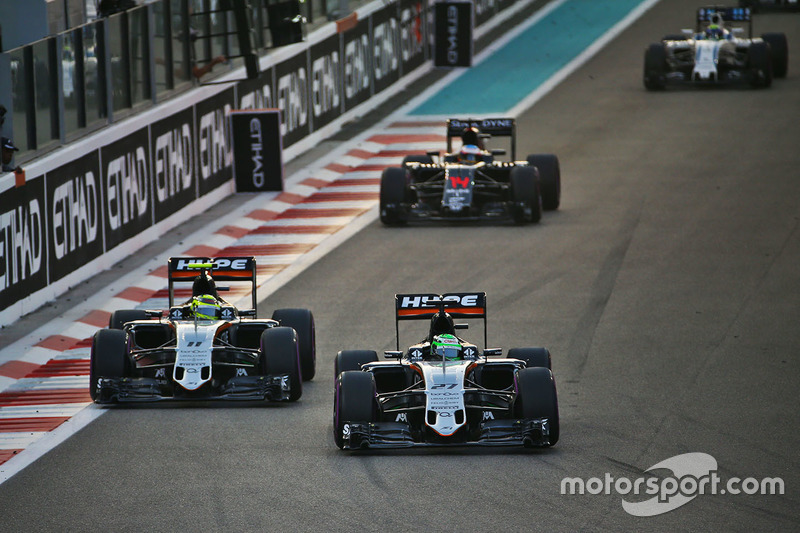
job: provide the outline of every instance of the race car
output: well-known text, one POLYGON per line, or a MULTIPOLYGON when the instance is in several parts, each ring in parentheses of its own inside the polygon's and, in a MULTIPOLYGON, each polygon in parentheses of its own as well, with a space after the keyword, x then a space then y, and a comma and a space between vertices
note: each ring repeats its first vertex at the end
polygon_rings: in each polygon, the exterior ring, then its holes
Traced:
POLYGON ((516 161, 516 126, 514 118, 490 118, 486 119, 447 119, 447 152, 443 155, 437 150, 429 151, 424 155, 407 155, 400 166, 387 168, 382 172, 380 188, 380 219, 386 226, 404 225, 410 220, 499 220, 510 219, 519 224, 539 222, 543 210, 554 210, 559 207, 561 189, 559 159, 553 154, 528 155, 527 161, 516 161), (500 161, 495 158, 506 153, 504 149, 484 149, 484 140, 491 137, 510 137, 511 161, 500 161), (459 138, 463 146, 457 151, 453 151, 453 140, 459 138))
POLYGON ((739 0, 739 6, 750 8, 753 13, 771 11, 785 11, 789 12, 794 11, 800 11, 800 0, 739 0))
POLYGON ((482 292, 435 294, 395 294, 397 350, 383 352, 388 361, 379 361, 376 352, 371 350, 342 350, 335 358, 334 441, 339 448, 347 449, 461 445, 492 445, 546 447, 554 446, 559 438, 559 416, 555 381, 551 369, 551 356, 546 348, 514 348, 503 358, 501 348, 487 348, 486 319, 486 294, 482 292), (405 320, 424 320, 429 324, 427 335, 401 352, 399 322, 405 320), (467 323, 455 323, 454 319, 483 319, 484 349, 456 335, 456 331, 469 328, 467 323))
POLYGON ((308 309, 280 309, 273 312, 272 319, 257 319, 256 262, 255 257, 172 257, 167 264, 169 309, 165 313, 160 310, 129 309, 113 311, 107 328, 97 331, 92 340, 90 367, 90 396, 98 404, 168 400, 205 400, 209 399, 287 401, 295 401, 302 396, 302 381, 312 379, 315 373, 316 356, 314 317, 308 309), (251 283, 252 309, 237 309, 218 295, 231 287, 216 287, 216 281, 251 283), (175 285, 192 283, 190 298, 181 304, 175 301, 175 285))
POLYGON ((652 44, 646 49, 644 63, 644 84, 647 90, 661 90, 670 84, 725 84, 746 83, 755 88, 770 87, 774 78, 785 78, 788 68, 788 48, 786 36, 782 33, 765 33, 759 38, 753 38, 752 17, 750 8, 709 6, 697 9, 696 30, 684 29, 682 34, 665 36, 660 43, 652 44), (748 37, 742 37, 746 30, 748 37), (747 31, 742 25, 747 24, 747 31))

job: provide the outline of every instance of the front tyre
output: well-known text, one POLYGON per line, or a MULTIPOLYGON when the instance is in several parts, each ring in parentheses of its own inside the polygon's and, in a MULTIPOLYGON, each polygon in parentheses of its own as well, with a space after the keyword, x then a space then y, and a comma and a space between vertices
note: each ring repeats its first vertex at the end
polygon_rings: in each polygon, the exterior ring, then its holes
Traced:
POLYGON ((657 43, 649 46, 645 52, 644 67, 644 74, 643 79, 645 88, 650 91, 654 91, 663 90, 666 85, 666 74, 668 69, 666 48, 663 43, 657 43))
POLYGON ((536 167, 539 173, 539 184, 542 201, 542 206, 544 210, 556 210, 560 205, 561 186, 560 171, 560 164, 557 156, 553 154, 536 154, 534 155, 529 155, 527 159, 529 165, 536 167))
POLYGON ((555 445, 559 439, 560 428, 557 395, 555 381, 552 373, 548 368, 537 367, 521 369, 517 372, 515 381, 517 394, 514 404, 514 413, 517 418, 526 419, 538 419, 547 418, 549 423, 550 439, 549 446, 555 445))
POLYGON ((785 78, 788 70, 788 43, 785 33, 766 33, 762 35, 762 39, 769 44, 773 74, 773 78, 785 78))
POLYGON ((259 369, 262 375, 281 375, 288 374, 290 390, 289 401, 296 401, 302 396, 302 376, 297 335, 294 329, 289 327, 275 327, 266 329, 261 335, 260 344, 260 350, 259 369))
POLYGON ((289 308, 287 309, 278 309, 273 312, 272 319, 280 322, 281 326, 291 327, 296 331, 299 349, 302 375, 303 381, 310 381, 315 375, 316 356, 315 333, 315 326, 313 314, 309 310, 300 308, 296 309, 289 308))
POLYGON ((380 191, 380 217, 381 221, 384 225, 391 226, 404 225, 408 220, 407 208, 404 204, 407 185, 406 170, 403 168, 392 167, 384 169, 381 176, 380 191))
POLYGON ((374 422, 377 418, 376 390, 374 377, 371 373, 358 371, 347 371, 337 375, 335 387, 334 416, 333 424, 334 432, 334 441, 340 449, 345 447, 345 438, 349 433, 349 424, 354 422, 363 423, 374 422))
POLYGON ((90 359, 90 395, 93 401, 97 402, 101 399, 98 383, 99 378, 124 378, 129 366, 127 356, 127 333, 117 329, 101 329, 93 335, 90 359))
POLYGON ((525 224, 531 222, 535 223, 540 221, 542 214, 542 198, 540 192, 537 170, 532 167, 518 166, 511 169, 510 176, 511 196, 512 206, 511 210, 514 221, 518 224, 525 224))
POLYGON ((748 74, 750 85, 754 88, 767 88, 771 86, 773 77, 773 68, 769 44, 763 41, 761 42, 754 42, 750 45, 748 53, 747 66, 748 74))

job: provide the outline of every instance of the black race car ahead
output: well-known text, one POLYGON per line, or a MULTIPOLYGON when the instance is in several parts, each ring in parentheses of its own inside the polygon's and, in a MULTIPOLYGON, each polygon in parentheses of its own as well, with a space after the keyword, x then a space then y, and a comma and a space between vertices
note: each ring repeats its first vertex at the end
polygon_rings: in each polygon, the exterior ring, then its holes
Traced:
POLYGON ((543 210, 554 210, 559 207, 561 187, 559 159, 553 154, 529 155, 526 161, 516 161, 516 125, 513 118, 490 118, 486 119, 448 119, 447 124, 447 151, 443 156, 437 151, 430 151, 425 155, 409 155, 404 158, 401 167, 386 168, 382 173, 380 188, 380 219, 386 225, 404 225, 410 220, 487 220, 510 219, 519 224, 539 222, 543 210), (504 149, 485 150, 483 146, 484 139, 497 136, 510 137, 511 161, 501 161, 494 158, 506 153, 504 149), (460 152, 453 152, 452 140, 461 137, 462 145, 476 147, 477 157, 469 160, 460 157, 460 152))
POLYGON ((202 400, 213 399, 236 400, 296 401, 302 395, 302 381, 313 378, 315 371, 315 327, 312 313, 305 309, 282 309, 274 311, 272 319, 257 319, 256 262, 254 257, 233 257, 203 258, 175 257, 168 260, 169 309, 165 317, 161 310, 118 310, 111 314, 108 329, 101 329, 93 336, 90 370, 90 394, 95 403, 138 402, 165 400, 202 400), (219 297, 215 281, 248 282, 252 285, 252 309, 238 309, 219 297), (192 302, 213 295, 216 304, 201 309, 193 303, 175 304, 175 283, 192 283, 192 302))
POLYGON ((397 351, 385 351, 386 361, 379 361, 376 352, 371 350, 346 350, 338 353, 335 362, 334 439, 337 446, 344 449, 461 445, 493 445, 547 447, 555 445, 559 438, 559 416, 555 382, 551 369, 550 352, 544 348, 515 348, 502 358, 502 350, 485 348, 481 352, 476 345, 456 336, 456 330, 466 329, 468 324, 454 324, 453 318, 483 319, 484 343, 486 347, 486 295, 482 292, 471 293, 427 294, 399 294, 395 296, 397 341, 397 351), (400 320, 426 320, 431 324, 425 337, 404 351, 399 348, 399 324, 400 320))

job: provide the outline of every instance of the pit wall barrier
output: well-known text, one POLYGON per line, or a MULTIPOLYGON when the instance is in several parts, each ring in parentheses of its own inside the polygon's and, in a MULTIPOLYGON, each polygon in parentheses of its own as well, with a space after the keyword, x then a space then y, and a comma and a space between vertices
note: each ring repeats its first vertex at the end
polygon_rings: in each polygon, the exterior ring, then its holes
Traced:
MULTIPOLYGON (((339 130, 342 124, 370 111, 432 68, 432 0, 399 0, 389 3, 380 0, 363 7, 346 19, 320 28, 301 43, 287 46, 259 59, 261 75, 256 79, 244 79, 244 69, 113 125, 26 165, 26 182, 19 187, 13 172, 0 176, 0 326, 6 326, 128 256, 235 192, 232 147, 228 116, 233 109, 280 109, 284 161, 290 160, 339 130)), ((476 38, 536 0, 481 0, 474 2, 476 38)))

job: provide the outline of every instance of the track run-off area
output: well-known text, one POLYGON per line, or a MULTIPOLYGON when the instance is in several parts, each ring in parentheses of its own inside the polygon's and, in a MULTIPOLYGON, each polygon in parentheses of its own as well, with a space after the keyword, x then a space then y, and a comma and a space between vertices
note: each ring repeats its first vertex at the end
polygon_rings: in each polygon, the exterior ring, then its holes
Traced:
MULTIPOLYGON (((223 202, 229 210, 129 270, 118 264, 114 284, 92 287, 81 301, 64 304, 63 315, 0 351, 0 531, 91 530, 317 531, 356 528, 372 531, 700 530, 704 531, 797 530, 800 516, 797 486, 800 409, 796 347, 800 338, 799 204, 800 78, 800 14, 757 15, 755 32, 785 31, 790 45, 789 75, 769 89, 681 89, 649 94, 641 84, 645 46, 693 24, 698 1, 681 0, 601 2, 623 10, 521 97, 507 97, 509 82, 495 88, 478 75, 484 63, 501 71, 538 72, 537 51, 550 58, 568 45, 506 53, 546 24, 553 42, 582 33, 581 19, 597 26, 596 1, 545 3, 531 23, 490 46, 470 71, 451 74, 429 89, 413 86, 396 98, 401 111, 293 174, 284 193, 264 199, 242 194, 223 202), (393 295, 399 292, 487 291, 491 347, 548 346, 561 402, 561 441, 551 450, 481 448, 343 453, 332 439, 333 359, 338 349, 394 349, 393 295), (166 256, 184 254, 256 255, 260 268, 260 317, 279 307, 306 307, 315 312, 319 369, 298 403, 279 406, 223 403, 97 408, 88 401, 88 339, 115 308, 164 306, 166 256), (441 225, 385 228, 377 221, 376 205, 380 171, 409 153, 444 147, 443 116, 516 114, 519 154, 556 153, 562 163, 562 205, 536 225, 441 225), (561 494, 563 478, 637 479, 658 462, 695 451, 714 457, 720 479, 782 477, 785 495, 700 494, 677 509, 652 517, 632 517, 621 503, 646 499, 616 492, 561 494), (493 92, 510 102, 495 110, 465 109, 493 92), (438 107, 425 109, 440 93, 452 96, 438 107)), ((469 330, 463 336, 478 340, 483 332, 469 330)), ((663 469, 651 473, 665 479, 671 472, 663 469)))

